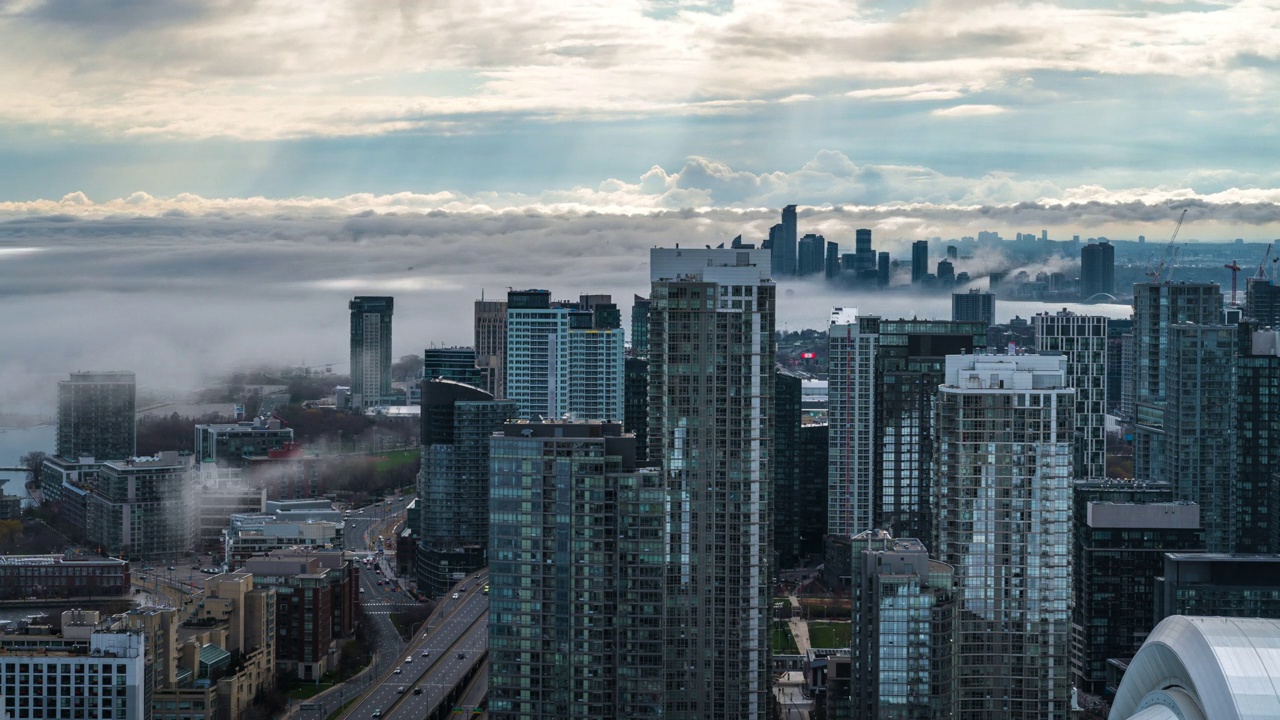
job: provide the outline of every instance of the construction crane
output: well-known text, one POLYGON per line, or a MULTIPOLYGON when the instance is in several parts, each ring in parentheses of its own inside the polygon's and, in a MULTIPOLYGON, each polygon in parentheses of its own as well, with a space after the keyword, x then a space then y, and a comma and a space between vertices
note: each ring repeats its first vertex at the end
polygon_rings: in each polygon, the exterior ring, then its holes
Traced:
MULTIPOLYGON (((1266 263, 1272 252, 1274 245, 1274 243, 1268 245, 1263 258, 1259 263, 1257 273, 1254 279, 1266 279, 1267 275, 1264 269, 1266 263)), ((1271 277, 1274 279, 1274 272, 1271 277)), ((1274 258, 1273 263, 1277 261, 1274 258)))
POLYGON ((1237 306, 1237 277, 1242 268, 1239 266, 1237 261, 1233 260, 1231 264, 1224 265, 1224 268, 1232 271, 1232 281, 1231 304, 1232 308, 1237 306))
POLYGON ((1187 208, 1184 208, 1176 224, 1170 239, 1165 248, 1164 255, 1156 266, 1145 273, 1152 278, 1152 283, 1159 283, 1162 275, 1167 267, 1171 280, 1174 262, 1178 253, 1178 247, 1174 244, 1187 213, 1187 208))

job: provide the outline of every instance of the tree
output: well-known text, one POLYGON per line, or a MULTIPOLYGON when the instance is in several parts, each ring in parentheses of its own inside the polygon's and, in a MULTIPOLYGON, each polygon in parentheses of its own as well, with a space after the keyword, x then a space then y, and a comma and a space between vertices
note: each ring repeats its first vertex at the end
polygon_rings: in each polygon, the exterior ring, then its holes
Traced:
POLYGON ((425 364, 423 356, 419 355, 405 355, 393 364, 391 370, 393 380, 403 382, 417 379, 421 375, 425 364))
POLYGON ((24 455, 20 458, 20 463, 26 470, 28 477, 26 485, 30 488, 39 484, 43 463, 47 457, 47 453, 38 450, 34 450, 24 455))

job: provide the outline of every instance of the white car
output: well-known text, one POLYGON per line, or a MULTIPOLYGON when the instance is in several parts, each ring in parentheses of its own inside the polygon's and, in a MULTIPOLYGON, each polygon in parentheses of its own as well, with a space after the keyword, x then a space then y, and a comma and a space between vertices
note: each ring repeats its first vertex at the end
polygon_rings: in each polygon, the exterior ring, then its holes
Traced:
POLYGON ((409 656, 405 658, 404 662, 407 663, 412 663, 413 659, 412 656, 409 656))
POLYGON ((452 596, 453 599, 459 599, 460 595, 458 592, 454 592, 452 596))

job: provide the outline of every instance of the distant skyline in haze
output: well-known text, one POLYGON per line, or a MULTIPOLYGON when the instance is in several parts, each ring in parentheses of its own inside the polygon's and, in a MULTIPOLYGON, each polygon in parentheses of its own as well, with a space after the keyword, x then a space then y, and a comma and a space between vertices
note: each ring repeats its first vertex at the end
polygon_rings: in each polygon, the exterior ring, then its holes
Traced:
POLYGON ((839 206, 889 239, 1049 228, 1052 234, 1167 237, 1178 207, 1189 206, 1187 239, 1269 239, 1280 234, 1280 175, 1276 117, 1280 56, 1269 29, 1280 27, 1280 8, 1271 2, 1063 1, 1055 3, 650 1, 582 3, 331 2, 317 5, 196 1, 11 0, 0 7, 0 220, 50 214, 74 217, 250 214, 263 216, 444 211, 482 214, 494 211, 649 213, 665 210, 839 206))

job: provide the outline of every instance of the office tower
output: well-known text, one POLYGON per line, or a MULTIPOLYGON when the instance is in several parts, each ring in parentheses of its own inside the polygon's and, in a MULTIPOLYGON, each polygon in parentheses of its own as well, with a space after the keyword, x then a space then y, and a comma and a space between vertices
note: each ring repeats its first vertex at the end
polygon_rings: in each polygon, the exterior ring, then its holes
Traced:
POLYGON ((1120 409, 1121 415, 1127 424, 1134 420, 1136 405, 1136 341, 1132 329, 1120 336, 1121 350, 1121 377, 1120 394, 1121 398, 1120 409))
POLYGON ((878 255, 877 268, 877 285, 880 287, 888 287, 890 283, 890 257, 888 252, 880 252, 878 255))
POLYGON ((1194 503, 1174 502, 1172 488, 1168 483, 1082 481, 1073 486, 1073 605, 1072 642, 1077 686, 1100 697, 1105 692, 1108 659, 1133 657, 1152 626, 1153 578, 1162 574, 1165 552, 1192 552, 1204 550, 1204 534, 1199 522, 1199 509, 1194 503))
POLYGON ((660 477, 657 470, 638 470, 634 464, 635 437, 623 435, 617 422, 509 422, 492 441, 491 471, 489 663, 489 713, 495 718, 595 719, 661 716, 662 676, 661 600, 663 592, 660 477), (653 504, 637 502, 634 493, 647 488, 653 504))
POLYGON ((1162 371, 1166 360, 1170 326, 1185 323, 1205 325, 1219 323, 1223 306, 1219 285, 1212 283, 1163 283, 1139 283, 1134 285, 1134 403, 1159 403, 1165 400, 1165 380, 1162 371))
POLYGON ((571 413, 585 419, 621 420, 623 416, 623 331, 617 326, 620 319, 612 303, 604 303, 601 296, 583 296, 578 303, 551 301, 548 290, 510 291, 508 299, 507 342, 505 381, 508 398, 518 403, 522 418, 557 418, 571 413), (595 312, 601 304, 611 309, 606 312, 595 312))
POLYGON ((490 394, 477 388, 445 380, 434 380, 424 383, 421 423, 422 465, 418 480, 418 496, 420 500, 420 547, 414 555, 419 589, 432 596, 443 594, 457 581, 486 564, 489 530, 490 437, 518 413, 517 403, 509 400, 494 400, 490 394))
POLYGON ((928 273, 928 240, 918 240, 913 243, 912 248, 912 284, 923 283, 928 273))
POLYGON ((1262 325, 1273 327, 1280 326, 1280 285, 1276 285, 1273 278, 1267 277, 1254 277, 1246 280, 1246 313, 1249 318, 1256 320, 1262 325))
POLYGON ((249 465, 252 457, 265 455, 271 450, 284 447, 294 442, 294 429, 283 426, 278 418, 258 417, 253 420, 231 423, 197 424, 194 428, 194 462, 199 463, 210 463, 219 467, 234 468, 243 468, 249 465))
POLYGON ((797 276, 803 276, 814 275, 825 271, 825 249, 826 241, 821 235, 811 234, 806 234, 799 240, 797 262, 797 276))
POLYGON ((1280 553, 1280 476, 1280 401, 1280 332, 1275 329, 1260 330, 1254 322, 1239 325, 1237 369, 1237 416, 1238 450, 1237 500, 1233 514, 1236 522, 1235 553, 1280 553))
POLYGON ((825 265, 825 277, 829 280, 839 278, 840 272, 839 245, 834 242, 827 242, 826 248, 825 265))
POLYGON ((636 463, 642 467, 649 465, 648 402, 648 382, 649 364, 647 358, 635 357, 624 360, 624 411, 623 426, 625 431, 636 436, 636 463))
POLYGON ((939 282, 948 285, 955 285, 955 277, 954 266, 950 260, 943 259, 939 261, 936 267, 936 274, 939 282))
POLYGON ((385 403, 391 394, 392 337, 393 297, 356 297, 349 303, 350 315, 350 338, 351 408, 358 411, 385 403))
POLYGON ((632 308, 630 329, 631 333, 631 346, 632 354, 637 357, 646 357, 648 353, 648 333, 650 302, 648 298, 635 295, 632 308))
POLYGON ((665 717, 732 718, 764 718, 768 715, 771 678, 769 634, 772 490, 775 288, 770 278, 768 254, 758 251, 657 249, 651 250, 650 457, 661 457, 669 505, 666 671, 665 717))
POLYGON ((948 355, 945 384, 939 388, 935 411, 933 532, 937 558, 955 568, 959 590, 956 718, 1066 718, 1070 704, 1069 642, 1071 586, 1070 464, 1072 455, 1074 391, 1067 387, 1066 359, 1060 356, 948 355))
POLYGON ((1036 340, 1036 350, 1041 353, 1060 353, 1067 358, 1067 384, 1075 390, 1076 457, 1073 463, 1074 477, 1078 479, 1100 479, 1106 477, 1106 386, 1108 374, 1107 317, 1078 315, 1064 309, 1056 314, 1040 313, 1032 317, 1036 340))
POLYGON ((62 458, 75 461, 82 457, 92 457, 100 461, 129 458, 135 454, 135 424, 136 380, 133 372, 84 372, 71 374, 69 380, 58 382, 57 441, 56 454, 62 458))
POLYGON ((948 245, 946 248, 946 257, 950 260, 954 260, 958 259, 958 250, 956 246, 952 245, 948 245))
POLYGON ((1121 320, 1107 319, 1107 361, 1106 406, 1109 412, 1116 413, 1122 406, 1123 391, 1125 334, 1132 332, 1132 319, 1121 320))
POLYGON ((1115 291, 1114 268, 1114 247, 1106 241, 1098 243, 1090 243, 1081 248, 1080 298, 1087 301, 1097 295, 1110 295, 1115 291))
POLYGON ((1244 618, 1280 618, 1280 555, 1253 555, 1206 553, 1165 553, 1163 573, 1155 579, 1155 596, 1154 619, 1157 623, 1166 618, 1176 615, 1214 616, 1244 618))
POLYGON ((872 230, 865 228, 855 230, 855 268, 859 274, 876 271, 877 256, 872 246, 872 230))
POLYGON ((486 388, 490 384, 487 377, 491 369, 479 365, 479 359, 474 349, 465 347, 451 347, 449 348, 429 348, 424 350, 423 380, 438 379, 446 379, 482 388, 486 388))
POLYGON ((991 325, 995 325, 995 295, 990 292, 985 292, 975 288, 965 293, 952 293, 952 322, 981 322, 991 325))
POLYGON ((849 537, 876 527, 877 509, 875 505, 874 480, 877 450, 874 437, 876 397, 876 358, 879 336, 863 326, 855 308, 834 308, 828 330, 829 443, 828 536, 849 537))
POLYGON ((1274 662, 1274 648, 1280 645, 1280 621, 1260 618, 1184 617, 1176 616, 1161 622, 1130 662, 1111 705, 1110 720, 1149 720, 1155 718, 1242 718, 1258 719, 1280 717, 1280 670, 1274 662))
POLYGON ((86 498, 86 532, 89 542, 107 555, 135 560, 170 558, 186 555, 193 543, 196 524, 190 482, 191 456, 165 451, 154 457, 107 461, 100 466, 97 481, 86 498))
POLYGON ((851 681, 850 716, 858 718, 900 718, 908 720, 928 720, 950 716, 954 710, 956 599, 953 567, 931 558, 919 539, 895 539, 884 530, 864 531, 852 538, 852 605, 851 654, 855 661, 851 681))
POLYGON ((476 357, 476 365, 488 370, 487 385, 482 388, 496 398, 505 398, 505 380, 507 320, 507 302, 501 301, 481 300, 475 301, 474 314, 474 346, 476 357))

